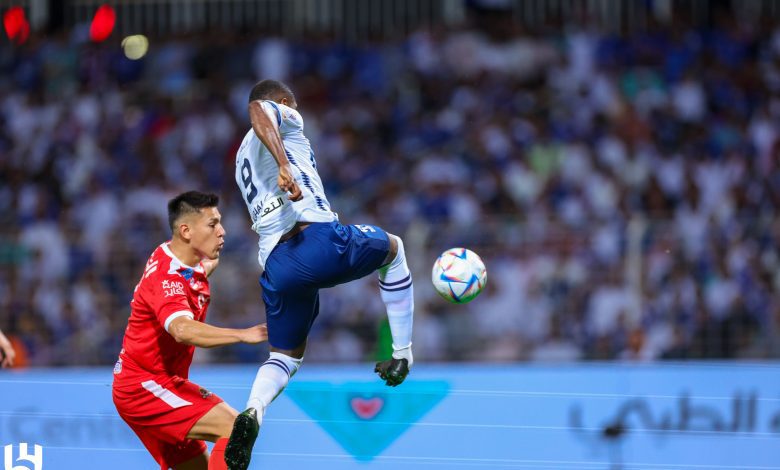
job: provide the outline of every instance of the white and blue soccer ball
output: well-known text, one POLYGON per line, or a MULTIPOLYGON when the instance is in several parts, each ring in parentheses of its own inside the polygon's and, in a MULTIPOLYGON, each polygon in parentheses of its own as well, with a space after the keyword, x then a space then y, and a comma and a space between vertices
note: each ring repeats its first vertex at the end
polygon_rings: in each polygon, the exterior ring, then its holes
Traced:
POLYGON ((432 271, 432 282, 435 289, 440 296, 451 302, 461 304, 469 302, 475 298, 482 291, 486 284, 487 276, 485 265, 479 256, 472 251, 464 248, 451 248, 442 253, 435 261, 432 271))

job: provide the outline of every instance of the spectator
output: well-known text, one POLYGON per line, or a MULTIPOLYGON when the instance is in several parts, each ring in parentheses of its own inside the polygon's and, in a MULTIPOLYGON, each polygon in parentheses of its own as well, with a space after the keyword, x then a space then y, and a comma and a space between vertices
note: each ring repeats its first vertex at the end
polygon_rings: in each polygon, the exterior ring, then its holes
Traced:
MULTIPOLYGON (((286 75, 312 109, 305 122, 321 153, 315 156, 335 208, 346 219, 371 221, 406 236, 415 278, 425 279, 436 256, 445 248, 464 244, 484 256, 489 271, 488 289, 468 307, 444 305, 423 282, 417 290, 420 360, 483 360, 486 342, 494 360, 557 359, 778 357, 778 284, 780 233, 776 220, 780 199, 780 67, 780 30, 747 32, 737 23, 724 23, 704 33, 695 27, 651 25, 649 30, 614 36, 589 28, 541 29, 531 34, 488 34, 478 28, 414 33, 407 38, 353 46, 316 38, 259 40, 254 46, 230 38, 208 43, 198 38, 158 40, 145 59, 132 64, 118 61, 108 45, 85 48, 60 36, 39 40, 46 47, 5 49, 1 65, 8 71, 0 81, 0 323, 24 343, 31 365, 110 363, 123 329, 146 240, 160 237, 165 228, 163 201, 178 190, 199 189, 221 192, 228 238, 224 255, 225 276, 214 280, 216 321, 231 325, 262 313, 255 291, 256 262, 245 255, 254 243, 232 180, 233 157, 245 126, 245 109, 235 101, 258 76, 286 75), (212 66, 213 57, 224 60, 224 68, 212 66)), ((311 336, 310 350, 336 350, 339 361, 371 357, 374 339, 366 330, 379 322, 373 290, 341 288, 323 294, 321 321, 311 336)), ((235 348, 202 360, 252 360, 250 351, 235 348)))

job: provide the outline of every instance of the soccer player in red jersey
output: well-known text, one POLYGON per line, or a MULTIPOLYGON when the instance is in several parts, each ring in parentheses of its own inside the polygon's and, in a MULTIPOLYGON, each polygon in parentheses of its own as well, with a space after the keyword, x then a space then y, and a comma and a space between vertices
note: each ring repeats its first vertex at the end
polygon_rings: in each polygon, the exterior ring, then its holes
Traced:
MULTIPOLYGON (((195 347, 207 348, 240 343, 256 344, 268 339, 265 323, 244 329, 229 329, 204 324, 210 297, 208 277, 217 266, 225 235, 217 205, 218 196, 192 191, 177 196, 168 203, 169 222, 173 233, 171 240, 158 246, 149 259, 131 302, 131 312, 118 361, 114 367, 113 400, 120 415, 135 432, 163 470, 227 469, 223 453, 238 412, 215 395, 187 379, 195 347), (215 442, 210 458, 204 440, 215 442)), ((256 436, 243 436, 241 444, 247 446, 250 453, 256 436)))

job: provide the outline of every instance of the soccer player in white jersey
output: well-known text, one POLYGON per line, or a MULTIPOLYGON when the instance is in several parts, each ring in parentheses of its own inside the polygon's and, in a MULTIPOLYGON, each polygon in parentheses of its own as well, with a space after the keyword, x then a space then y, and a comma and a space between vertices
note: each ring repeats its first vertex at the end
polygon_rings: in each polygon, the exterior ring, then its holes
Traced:
POLYGON ((301 365, 309 331, 319 311, 319 290, 358 279, 378 270, 381 297, 385 304, 391 330, 394 350, 390 359, 376 364, 375 371, 389 386, 396 386, 405 379, 413 362, 411 343, 413 316, 413 286, 401 239, 373 225, 342 225, 331 208, 318 173, 314 153, 304 133, 304 124, 293 93, 285 84, 274 80, 264 80, 255 85, 249 97, 249 114, 252 127, 245 136, 236 156, 236 181, 242 193, 250 215, 253 229, 260 236, 258 261, 264 270, 260 280, 266 312, 271 357, 260 366, 245 410, 237 419, 226 452, 226 460, 237 468, 250 462, 244 446, 230 443, 246 441, 248 435, 257 434, 265 409, 282 391, 301 365))

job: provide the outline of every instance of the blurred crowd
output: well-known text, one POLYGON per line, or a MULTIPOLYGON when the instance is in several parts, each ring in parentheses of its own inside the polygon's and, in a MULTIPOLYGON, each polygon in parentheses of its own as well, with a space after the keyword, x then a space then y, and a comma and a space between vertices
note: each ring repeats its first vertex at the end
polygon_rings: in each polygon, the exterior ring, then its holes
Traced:
MULTIPOLYGON (((415 355, 422 361, 532 361, 754 358, 780 357, 780 219, 780 29, 723 19, 707 29, 673 22, 619 35, 579 25, 523 30, 511 24, 422 31, 392 40, 347 44, 321 36, 293 40, 241 35, 153 38, 149 54, 137 62, 125 58, 117 44, 88 45, 77 32, 32 40, 24 46, 0 45, 0 326, 22 351, 16 361, 31 365, 111 364, 119 351, 133 291, 150 252, 169 237, 165 209, 167 200, 180 191, 195 189, 218 192, 227 235, 223 261, 212 279, 211 323, 243 327, 264 318, 256 259, 256 240, 233 176, 235 151, 248 127, 247 92, 258 78, 285 79, 295 92, 330 201, 343 223, 375 223, 404 238, 416 282, 415 355), (437 297, 429 283, 431 265, 439 252, 453 246, 467 246, 483 256, 488 269, 488 288, 470 305, 452 305, 437 297)), ((371 360, 386 340, 385 316, 374 277, 321 293, 321 313, 310 339, 307 362, 371 360)), ((263 348, 238 346, 198 354, 201 361, 258 361, 263 348)))

